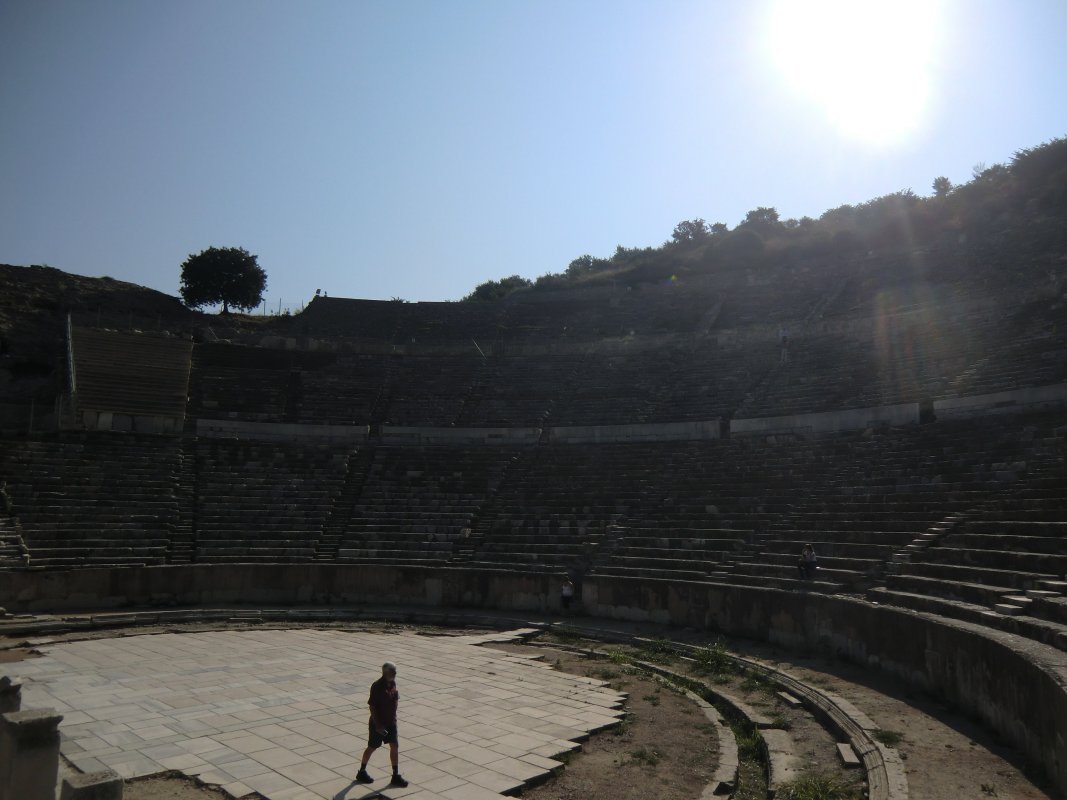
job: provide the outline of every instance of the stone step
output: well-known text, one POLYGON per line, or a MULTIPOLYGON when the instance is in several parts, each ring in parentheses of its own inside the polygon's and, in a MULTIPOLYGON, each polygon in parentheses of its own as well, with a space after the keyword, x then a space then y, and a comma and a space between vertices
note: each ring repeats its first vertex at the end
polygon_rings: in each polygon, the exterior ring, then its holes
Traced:
POLYGON ((1060 592, 1038 589, 1028 589, 1025 593, 1026 597, 1032 600, 1037 599, 1045 599, 1053 597, 1060 597, 1062 596, 1060 592))
POLYGON ((838 752, 843 764, 848 768, 858 767, 863 764, 850 743, 837 743, 838 752))
POLYGON ((1005 603, 994 604, 993 609, 998 613, 1009 616, 1013 616, 1022 615, 1026 613, 1025 609, 1017 605, 1005 603))
POLYGON ((1006 595, 1001 598, 1003 603, 1017 606, 1025 610, 1029 609, 1033 602, 1032 598, 1020 595, 1006 595))

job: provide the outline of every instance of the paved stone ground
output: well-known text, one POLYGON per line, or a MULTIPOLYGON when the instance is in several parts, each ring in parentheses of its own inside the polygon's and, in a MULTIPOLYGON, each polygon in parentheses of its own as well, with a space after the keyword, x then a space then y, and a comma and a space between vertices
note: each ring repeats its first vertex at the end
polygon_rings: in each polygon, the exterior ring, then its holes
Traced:
POLYGON ((598 681, 557 672, 540 662, 475 645, 516 639, 519 632, 454 637, 345 632, 329 630, 254 630, 132 636, 42 646, 45 657, 8 665, 6 672, 23 679, 23 708, 53 707, 64 715, 62 753, 83 772, 111 768, 126 779, 175 769, 222 787, 237 798, 254 790, 273 800, 353 800, 375 797, 415 800, 488 800, 538 778, 559 765, 552 757, 575 748, 573 740, 618 722, 623 697, 598 681), (401 771, 412 784, 408 789, 389 789, 388 747, 373 755, 369 770, 378 780, 366 787, 353 781, 366 740, 368 691, 386 659, 399 665, 401 771))

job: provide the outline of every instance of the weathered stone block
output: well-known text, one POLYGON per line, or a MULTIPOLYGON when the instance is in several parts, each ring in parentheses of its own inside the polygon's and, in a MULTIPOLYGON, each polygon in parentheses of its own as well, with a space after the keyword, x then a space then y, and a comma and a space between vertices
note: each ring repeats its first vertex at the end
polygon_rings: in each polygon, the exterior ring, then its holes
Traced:
POLYGON ((123 794, 123 782, 121 776, 110 770, 101 771, 71 776, 63 780, 59 800, 122 800, 123 794))
POLYGON ((63 717, 51 709, 35 709, 0 714, 0 800, 54 800, 58 771, 60 737, 58 726, 63 717))
POLYGON ((21 709, 21 690, 22 684, 19 682, 12 681, 10 677, 5 676, 0 679, 0 714, 18 711, 21 709))

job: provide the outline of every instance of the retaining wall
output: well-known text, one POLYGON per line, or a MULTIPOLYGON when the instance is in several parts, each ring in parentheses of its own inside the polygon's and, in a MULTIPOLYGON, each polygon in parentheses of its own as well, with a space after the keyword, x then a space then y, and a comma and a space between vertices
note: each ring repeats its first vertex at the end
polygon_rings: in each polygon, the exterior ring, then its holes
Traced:
POLYGON ((1063 792, 1067 792, 1067 653, 1030 640, 972 624, 847 598, 771 589, 669 581, 598 577, 587 579, 583 587, 583 605, 590 613, 603 617, 651 621, 723 632, 728 635, 774 642, 792 650, 810 650, 837 655, 853 662, 889 672, 984 721, 1034 761, 1063 792))
POLYGON ((416 445, 485 445, 530 446, 537 445, 542 429, 536 427, 447 428, 418 426, 385 426, 381 427, 381 440, 383 444, 416 445))
POLYGON ((1049 385, 934 401, 934 415, 939 420, 969 418, 994 414, 1011 414, 1042 410, 1067 405, 1067 383, 1049 385))
POLYGON ((720 422, 718 418, 709 421, 583 426, 550 427, 548 436, 552 442, 569 444, 586 443, 638 442, 653 441, 680 441, 718 439, 720 435, 720 422))
POLYGON ((198 418, 196 422, 196 432, 198 437, 215 438, 244 438, 258 440, 301 440, 305 439, 360 443, 367 439, 369 432, 369 425, 344 425, 289 423, 276 423, 198 418))
MULTIPOLYGON (((934 693, 985 722, 1041 767, 1060 790, 1067 793, 1067 654, 1024 638, 963 622, 847 598, 772 589, 691 582, 592 576, 584 581, 581 600, 586 611, 598 617, 659 622, 777 643, 790 649, 828 653, 899 676, 911 684, 934 693)), ((558 576, 468 569, 317 564, 297 565, 225 564, 128 568, 98 568, 64 571, 17 570, 6 572, 0 584, 0 605, 14 611, 61 611, 140 606, 234 604, 287 605, 305 603, 358 605, 392 604, 536 611, 554 610, 560 601, 558 576)))
POLYGON ((731 420, 730 433, 735 436, 781 433, 831 433, 840 431, 857 430, 884 425, 897 426, 919 424, 920 414, 918 402, 893 405, 805 414, 731 420))

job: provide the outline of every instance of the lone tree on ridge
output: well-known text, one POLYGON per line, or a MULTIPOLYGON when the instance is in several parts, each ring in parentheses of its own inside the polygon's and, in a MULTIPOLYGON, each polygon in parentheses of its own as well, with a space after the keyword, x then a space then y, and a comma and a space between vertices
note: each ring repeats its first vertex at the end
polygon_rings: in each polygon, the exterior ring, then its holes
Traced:
POLYGON ((266 273, 258 264, 256 256, 241 248, 224 248, 210 247, 198 254, 189 256, 182 265, 180 293, 184 303, 192 308, 222 303, 222 314, 228 314, 230 306, 239 309, 249 310, 259 305, 266 287, 266 273))

